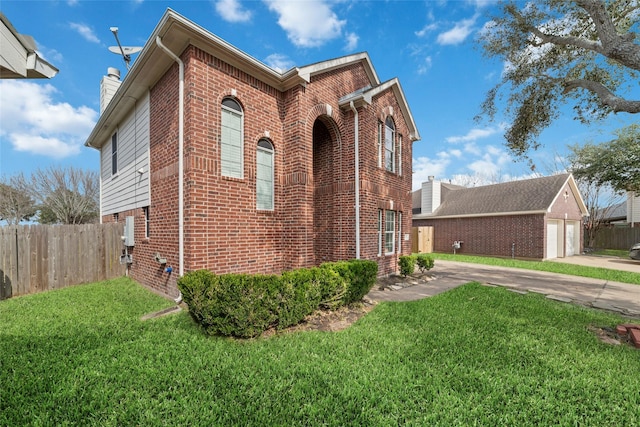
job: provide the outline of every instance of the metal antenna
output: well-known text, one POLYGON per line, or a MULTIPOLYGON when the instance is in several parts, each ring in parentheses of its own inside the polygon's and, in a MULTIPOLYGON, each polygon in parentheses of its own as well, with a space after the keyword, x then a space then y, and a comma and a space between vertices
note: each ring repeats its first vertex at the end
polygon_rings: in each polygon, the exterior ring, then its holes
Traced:
POLYGON ((143 47, 138 47, 122 46, 119 40, 118 35, 118 27, 110 27, 110 30, 114 35, 118 46, 110 46, 109 50, 114 53, 119 54, 122 56, 128 71, 130 67, 131 55, 140 51, 143 47))

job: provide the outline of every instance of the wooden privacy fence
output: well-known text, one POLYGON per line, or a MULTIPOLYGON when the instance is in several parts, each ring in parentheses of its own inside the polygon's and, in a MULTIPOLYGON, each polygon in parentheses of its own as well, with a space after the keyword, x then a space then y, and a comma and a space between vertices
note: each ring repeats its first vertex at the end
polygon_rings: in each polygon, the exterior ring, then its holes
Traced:
POLYGON ((15 296, 61 288, 73 285, 104 280, 124 275, 125 269, 118 260, 123 247, 121 238, 124 230, 124 223, 111 224, 59 225, 33 225, 0 227, 0 300, 15 296))
POLYGON ((631 246, 636 243, 640 243, 640 227, 626 228, 619 227, 621 228, 613 227, 615 228, 604 228, 597 231, 594 248, 613 249, 630 249, 631 246))

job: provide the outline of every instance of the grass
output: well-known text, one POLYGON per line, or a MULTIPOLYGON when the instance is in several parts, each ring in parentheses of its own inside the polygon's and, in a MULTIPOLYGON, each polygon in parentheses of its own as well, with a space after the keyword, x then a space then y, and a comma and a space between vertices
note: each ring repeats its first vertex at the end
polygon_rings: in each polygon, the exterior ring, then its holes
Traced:
POLYGON ((610 256, 628 259, 629 257, 629 251, 628 249, 624 250, 612 249, 597 249, 592 252, 593 255, 610 256))
POLYGON ((469 284, 431 298, 408 303, 382 303, 352 327, 341 332, 302 332, 244 341, 204 336, 185 312, 142 322, 140 316, 170 306, 169 302, 125 278, 0 301, 0 425, 225 425, 288 425, 370 426, 425 425, 640 425, 640 359, 638 351, 628 346, 610 346, 599 342, 587 328, 591 325, 612 327, 625 320, 615 315, 552 301, 535 294, 519 295, 501 289, 469 284))
POLYGON ((435 253, 431 253, 434 259, 474 263, 498 266, 517 268, 550 272, 605 280, 640 285, 640 273, 602 268, 546 261, 532 261, 504 258, 496 258, 484 256, 477 256, 457 254, 435 253))

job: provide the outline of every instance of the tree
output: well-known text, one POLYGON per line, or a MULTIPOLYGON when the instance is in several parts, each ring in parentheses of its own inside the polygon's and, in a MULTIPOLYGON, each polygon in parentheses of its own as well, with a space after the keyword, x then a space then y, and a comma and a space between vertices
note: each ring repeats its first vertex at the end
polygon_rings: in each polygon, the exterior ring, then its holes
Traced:
POLYGON ((501 7, 501 13, 487 25, 480 38, 480 43, 486 57, 503 59, 505 65, 501 81, 489 91, 481 108, 481 115, 494 119, 497 112, 496 101, 503 98, 502 88, 509 90, 505 111, 512 121, 505 134, 507 146, 516 157, 527 157, 528 150, 540 148, 536 137, 557 118, 564 103, 572 99, 577 119, 586 124, 619 112, 635 114, 640 113, 640 100, 626 99, 624 95, 633 85, 637 85, 640 68, 640 44, 635 43, 640 19, 640 2, 636 0, 541 0, 527 3, 508 1, 501 7))
POLYGON ((80 224, 93 222, 97 220, 99 213, 99 182, 97 172, 84 170, 71 167, 62 168, 52 166, 46 169, 37 169, 28 177, 21 173, 14 178, 36 203, 37 207, 40 211, 39 220, 42 223, 80 224))
POLYGON ((608 185, 616 192, 640 192, 640 125, 633 124, 615 132, 618 138, 608 142, 598 144, 588 143, 581 147, 577 146, 570 146, 571 153, 569 157, 573 174, 579 179, 594 183, 599 186, 608 185))
POLYGON ((18 187, 16 180, 3 180, 6 182, 0 182, 0 219, 5 221, 10 225, 16 225, 23 221, 27 221, 34 217, 37 210, 34 200, 23 189, 18 187))

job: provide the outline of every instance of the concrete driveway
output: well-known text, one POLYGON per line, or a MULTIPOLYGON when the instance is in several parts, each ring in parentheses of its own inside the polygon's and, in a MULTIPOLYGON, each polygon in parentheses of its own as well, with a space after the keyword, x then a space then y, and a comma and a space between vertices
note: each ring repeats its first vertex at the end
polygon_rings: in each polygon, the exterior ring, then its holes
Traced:
POLYGON ((603 256, 583 255, 574 256, 563 258, 557 258, 549 261, 555 262, 588 266, 633 272, 640 274, 640 261, 629 259, 631 258, 624 258, 603 256))
POLYGON ((544 294, 549 298, 570 303, 575 303, 637 317, 640 317, 640 286, 595 279, 544 272, 450 261, 436 260, 435 267, 431 272, 434 279, 394 291, 373 289, 367 296, 373 301, 409 301, 432 296, 471 281, 500 286, 519 292, 534 292, 544 294))

